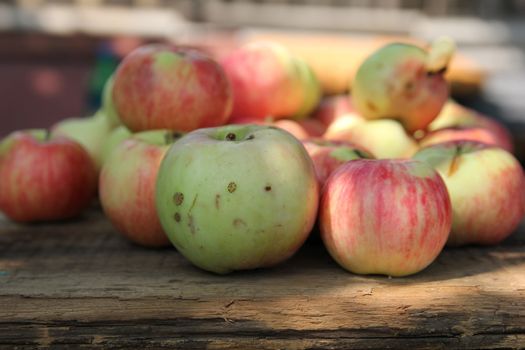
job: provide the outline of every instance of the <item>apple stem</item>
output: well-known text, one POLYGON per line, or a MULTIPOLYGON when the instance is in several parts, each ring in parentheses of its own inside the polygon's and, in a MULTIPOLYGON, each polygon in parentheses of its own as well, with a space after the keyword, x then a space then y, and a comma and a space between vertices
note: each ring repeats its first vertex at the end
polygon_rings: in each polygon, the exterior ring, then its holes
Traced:
POLYGON ((430 47, 426 61, 426 67, 428 74, 432 75, 435 74, 442 74, 446 72, 448 65, 454 54, 456 48, 455 43, 451 38, 447 37, 440 37, 433 42, 430 47))
POLYGON ((460 160, 459 156, 460 156, 462 149, 460 144, 458 147, 457 145, 456 151, 453 158, 452 158, 448 171, 448 176, 452 176, 457 170, 459 165, 459 160, 460 160))

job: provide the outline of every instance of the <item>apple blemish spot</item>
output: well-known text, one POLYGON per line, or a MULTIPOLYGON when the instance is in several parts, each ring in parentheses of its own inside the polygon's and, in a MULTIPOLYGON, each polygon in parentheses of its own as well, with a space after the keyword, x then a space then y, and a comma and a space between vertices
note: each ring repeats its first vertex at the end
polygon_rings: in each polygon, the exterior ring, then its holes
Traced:
POLYGON ((226 140, 229 141, 235 141, 236 139, 236 134, 234 133, 228 133, 226 136, 226 140))
POLYGON ((265 192, 266 190, 267 192, 272 190, 272 187, 270 185, 266 185, 268 186, 265 186, 264 190, 265 188, 265 192))
POLYGON ((227 187, 228 192, 232 193, 236 190, 237 186, 235 182, 230 182, 227 187))
POLYGON ((250 140, 252 140, 256 137, 252 134, 250 135, 245 139, 250 140))
POLYGON ((174 219, 176 222, 180 222, 181 218, 180 214, 178 212, 174 214, 174 219))
POLYGON ((183 203, 184 199, 184 197, 183 193, 179 192, 176 192, 173 197, 173 199, 176 205, 179 206, 183 203))

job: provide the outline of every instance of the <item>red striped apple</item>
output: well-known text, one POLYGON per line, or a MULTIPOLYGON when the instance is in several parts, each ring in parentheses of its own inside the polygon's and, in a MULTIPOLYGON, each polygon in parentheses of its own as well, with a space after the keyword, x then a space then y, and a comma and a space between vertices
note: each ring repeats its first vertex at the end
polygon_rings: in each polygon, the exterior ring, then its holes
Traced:
POLYGON ((99 196, 102 207, 106 215, 118 231, 133 242, 145 246, 156 247, 169 245, 169 241, 160 224, 155 207, 155 184, 161 160, 171 144, 180 136, 168 130, 155 130, 137 133, 121 142, 110 154, 102 169, 99 182, 99 196))
POLYGON ((525 181, 521 165, 510 153, 500 148, 473 141, 452 141, 446 143, 433 145, 422 149, 414 155, 414 159, 426 162, 433 167, 440 173, 446 184, 451 197, 453 212, 454 212, 452 228, 448 244, 456 246, 468 244, 481 244, 486 245, 495 244, 503 240, 515 230, 525 214, 525 181))
POLYGON ((156 204, 162 226, 179 252, 200 268, 221 274, 239 270, 273 266, 287 259, 299 249, 310 233, 316 218, 318 202, 318 187, 312 162, 300 141, 286 132, 275 127, 252 125, 231 125, 225 127, 202 129, 189 133, 171 146, 163 160, 158 175, 156 190, 156 204))
POLYGON ((137 49, 124 58, 115 73, 112 95, 116 112, 123 124, 134 132, 155 129, 168 129, 182 131, 189 131, 201 128, 222 125, 226 123, 230 115, 232 100, 231 88, 229 82, 220 65, 208 57, 196 51, 164 45, 147 45, 137 49))
POLYGON ((447 240, 451 225, 452 215, 450 200, 446 187, 438 173, 425 163, 411 160, 353 160, 339 167, 328 179, 324 187, 320 207, 320 227, 322 240, 332 257, 344 268, 357 274, 381 274, 393 276, 405 276, 419 272, 432 263, 441 251, 447 240))
POLYGON ((52 136, 45 130, 26 130, 12 133, 0 143, 0 210, 13 220, 21 222, 30 222, 68 219, 76 216, 89 206, 95 196, 97 185, 97 176, 94 165, 85 149, 74 140, 60 136, 52 136))

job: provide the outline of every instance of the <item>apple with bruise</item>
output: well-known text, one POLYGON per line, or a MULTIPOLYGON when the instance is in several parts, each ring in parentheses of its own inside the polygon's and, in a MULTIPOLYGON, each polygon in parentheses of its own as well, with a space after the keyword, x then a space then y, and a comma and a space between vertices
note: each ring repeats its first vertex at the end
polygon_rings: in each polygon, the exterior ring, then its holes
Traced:
POLYGON ((179 252, 198 267, 221 275, 237 270, 261 268, 276 265, 293 255, 302 245, 308 236, 316 219, 318 203, 318 185, 313 164, 301 142, 287 132, 274 127, 251 125, 232 125, 223 127, 202 129, 189 133, 172 145, 163 160, 159 171, 156 188, 156 204, 161 224, 168 236, 179 252))
POLYGON ((137 133, 122 141, 110 154, 101 171, 99 182, 99 197, 104 212, 116 229, 127 238, 140 245, 151 247, 169 246, 169 241, 160 224, 155 205, 155 183, 162 158, 170 146, 180 135, 168 130, 153 130, 137 133))
POLYGON ((414 155, 414 159, 426 162, 440 173, 446 184, 451 197, 453 212, 453 222, 448 244, 455 246, 470 244, 490 245, 499 243, 513 232, 525 215, 525 181, 521 165, 510 153, 500 148, 473 141, 452 141, 445 143, 433 145, 422 149, 414 155))
POLYGON ((320 207, 320 222, 321 237, 329 253, 343 268, 358 274, 382 274, 392 276, 405 276, 419 272, 432 263, 441 251, 448 237, 452 220, 452 209, 447 189, 439 174, 424 162, 409 160, 353 160, 339 167, 328 179, 323 189, 320 207))
POLYGON ((166 45, 153 44, 138 48, 125 57, 115 72, 112 93, 112 102, 121 121, 127 128, 134 132, 156 129, 167 129, 181 131, 191 131, 199 128, 217 126, 225 124, 229 120, 232 103, 232 92, 228 79, 220 65, 216 62, 198 51, 166 45))
POLYGON ((96 194, 97 182, 97 174, 89 155, 81 145, 75 141, 62 136, 52 136, 45 130, 35 130, 14 131, 0 142, 0 209, 6 216, 15 221, 22 222, 33 222, 69 219, 78 215, 89 206, 96 194))

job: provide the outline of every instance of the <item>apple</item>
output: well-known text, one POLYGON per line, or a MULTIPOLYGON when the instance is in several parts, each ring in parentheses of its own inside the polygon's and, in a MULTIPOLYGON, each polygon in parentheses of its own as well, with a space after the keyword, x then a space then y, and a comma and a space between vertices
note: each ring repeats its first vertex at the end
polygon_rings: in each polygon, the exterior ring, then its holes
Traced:
POLYGON ((232 92, 229 82, 220 65, 210 58, 194 50, 158 44, 152 44, 143 46, 133 51, 122 60, 115 73, 112 95, 114 105, 121 122, 133 132, 155 129, 167 129, 181 131, 189 131, 200 128, 222 125, 226 123, 230 116, 232 101, 232 92))
POLYGON ((339 118, 328 130, 323 137, 328 140, 335 140, 352 142, 368 150, 378 158, 407 158, 413 155, 417 151, 418 147, 416 140, 406 133, 401 124, 395 120, 387 119, 364 121, 357 118, 349 117, 339 118))
POLYGON ((450 199, 445 185, 439 174, 424 162, 409 160, 363 160, 350 161, 339 167, 328 179, 324 187, 319 210, 321 237, 329 253, 343 268, 358 274, 382 274, 392 276, 405 276, 419 272, 432 263, 441 251, 447 240, 451 225, 452 215, 450 199))
POLYGON ((104 165, 112 152, 121 142, 133 135, 134 134, 125 127, 126 126, 121 125, 112 130, 107 139, 103 143, 101 153, 101 160, 102 166, 104 165))
POLYGON ((7 136, 0 144, 0 208, 10 219, 20 222, 30 222, 60 220, 74 217, 89 206, 96 194, 96 172, 93 164, 89 156, 82 146, 73 140, 60 136, 50 136, 46 130, 35 129, 14 132, 7 136))
MULTIPOLYGON (((513 139, 511 133, 504 125, 493 118, 484 115, 472 109, 465 107, 453 100, 448 100, 438 116, 429 126, 430 131, 452 128, 469 128, 471 127, 484 129, 488 131, 480 134, 486 134, 490 133, 490 135, 484 136, 485 139, 489 138, 495 141, 488 143, 497 145, 511 152, 513 151, 513 139)), ((476 140, 476 138, 467 138, 470 140, 476 140)))
POLYGON ((291 117, 303 118, 310 114, 317 105, 320 98, 320 87, 315 76, 307 64, 299 58, 294 56, 284 47, 278 44, 270 42, 258 42, 248 44, 233 51, 222 60, 222 65, 231 82, 234 96, 232 115, 232 123, 237 123, 238 119, 249 117, 262 121, 269 117, 276 119, 291 117))
POLYGON ((304 119, 298 120, 297 122, 307 133, 310 137, 315 137, 313 138, 321 137, 325 133, 327 128, 324 125, 321 121, 311 118, 306 118, 304 119))
POLYGON ((155 184, 161 161, 170 145, 181 136, 169 130, 154 130, 137 133, 121 142, 112 152, 102 168, 99 183, 99 197, 104 212, 116 229, 126 237, 137 244, 150 247, 157 247, 169 245, 170 243, 160 224, 155 205, 155 184))
POLYGON ((111 132, 112 128, 104 113, 98 113, 91 117, 77 118, 71 118, 65 119, 52 126, 51 133, 54 136, 59 135, 71 138, 81 144, 89 154, 97 171, 100 171, 102 164, 102 148, 105 141, 111 132))
POLYGON ((302 141, 304 146, 313 162, 321 189, 324 184, 331 173, 340 166, 348 161, 358 159, 369 159, 374 158, 372 154, 363 148, 349 142, 341 141, 331 141, 320 139, 307 139, 302 141))
POLYGON ((389 44, 376 51, 361 64, 357 71, 352 84, 352 102, 357 111, 367 119, 391 118, 399 121, 408 132, 412 133, 418 130, 424 130, 438 115, 449 96, 448 87, 444 75, 449 61, 453 55, 456 45, 449 39, 441 38, 432 43, 431 47, 427 50, 411 44, 395 43, 389 44))
POLYGON ((275 126, 288 132, 298 139, 303 140, 309 138, 310 136, 306 130, 297 122, 293 120, 285 119, 274 121, 271 125, 275 126))
POLYGON ((122 124, 115 107, 112 96, 113 91, 114 79, 114 75, 111 75, 109 79, 105 83, 102 94, 102 110, 107 117, 108 122, 112 128, 115 128, 122 124))
POLYGON ((486 245, 497 244, 508 236, 515 230, 525 214, 525 181, 522 168, 518 161, 508 152, 500 148, 473 141, 452 141, 447 143, 437 144, 421 149, 414 155, 414 159, 426 162, 437 170, 445 181, 451 198, 453 211, 453 222, 448 244, 454 246, 469 244, 477 244, 486 245))
POLYGON ((431 132, 426 135, 419 141, 420 147, 426 147, 432 145, 449 141, 465 140, 472 141, 476 141, 500 147, 512 153, 513 146, 506 137, 501 138, 500 134, 493 132, 489 129, 482 127, 449 127, 447 128, 439 129, 431 132))
POLYGON ((356 112, 352 105, 351 100, 348 95, 336 95, 325 97, 321 100, 317 108, 311 117, 323 123, 327 128, 336 120, 342 116, 348 115, 356 112))
POLYGON ((156 204, 161 223, 168 236, 180 253, 200 268, 220 274, 224 274, 237 270, 252 269, 272 266, 285 260, 297 251, 309 235, 316 218, 318 202, 318 185, 313 164, 301 143, 287 132, 275 127, 252 125, 232 125, 223 127, 202 129, 188 134, 172 145, 163 160, 158 174, 156 190, 156 204))

